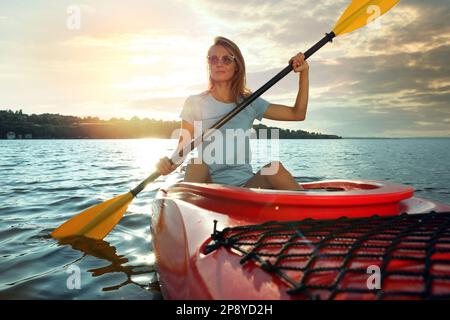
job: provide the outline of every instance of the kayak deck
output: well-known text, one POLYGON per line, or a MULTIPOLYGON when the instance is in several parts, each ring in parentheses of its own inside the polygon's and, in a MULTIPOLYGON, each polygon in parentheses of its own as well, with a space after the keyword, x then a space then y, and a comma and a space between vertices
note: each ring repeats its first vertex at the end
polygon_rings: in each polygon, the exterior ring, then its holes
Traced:
MULTIPOLYGON (((276 272, 268 272, 266 257, 257 255, 248 257, 260 245, 228 240, 237 246, 217 245, 217 233, 223 230, 229 230, 231 234, 221 234, 236 240, 236 232, 241 232, 240 228, 259 228, 261 223, 277 219, 276 225, 287 223, 326 224, 341 246, 347 244, 345 237, 356 236, 339 232, 338 224, 348 220, 350 226, 356 220, 354 213, 343 210, 329 213, 308 210, 305 206, 308 197, 315 197, 322 200, 326 197, 364 196, 375 205, 380 202, 379 192, 384 183, 369 181, 340 181, 340 191, 325 191, 321 190, 290 192, 236 188, 227 186, 180 183, 166 190, 160 190, 152 206, 152 235, 161 287, 164 297, 168 299, 309 299, 317 297, 324 299, 370 299, 396 297, 413 298, 412 294, 396 295, 381 295, 375 291, 370 294, 359 292, 357 286, 365 286, 368 274, 357 273, 343 282, 351 287, 353 291, 335 292, 310 286, 333 286, 336 272, 341 275, 349 265, 342 265, 343 256, 329 257, 323 261, 310 258, 340 252, 317 252, 310 257, 294 255, 310 253, 304 248, 321 247, 317 234, 311 233, 305 236, 310 243, 289 245, 286 238, 267 238, 269 243, 274 241, 290 249, 281 253, 282 259, 277 263, 272 255, 267 260, 270 264, 289 268, 284 270, 295 282, 291 282, 276 272), (289 270, 290 267, 301 268, 306 259, 312 261, 309 267, 317 263, 319 273, 306 270, 289 270), (292 290, 301 286, 302 274, 307 276, 302 288, 308 288, 292 294, 292 290), (305 198, 296 203, 295 198, 305 198), (330 266, 336 269, 326 271, 330 266), (375 188, 370 188, 375 184, 379 185, 375 188)), ((374 214, 367 214, 360 219, 369 221, 366 227, 375 226, 376 219, 403 219, 402 212, 418 214, 433 211, 439 212, 450 211, 449 206, 422 199, 414 198, 411 188, 392 184, 394 195, 386 197, 391 200, 384 203, 395 203, 396 212, 387 211, 375 218, 367 218, 374 214)), ((449 275, 448 256, 445 250, 449 250, 450 230, 439 229, 444 236, 438 256, 430 254, 420 256, 420 250, 431 250, 430 241, 406 262, 402 259, 390 259, 388 265, 395 271, 413 270, 439 258, 448 262, 438 265, 438 287, 434 293, 441 296, 450 292, 448 287, 449 275)), ((400 292, 406 287, 413 285, 423 294, 423 280, 402 281, 402 274, 399 279, 382 283, 383 291, 387 286, 400 292)), ((308 184, 311 189, 324 188, 338 188, 336 183, 308 184)), ((356 259, 349 264, 358 265, 362 271, 366 264, 356 259)), ((401 224, 391 220, 386 225, 387 230, 401 224)), ((394 252, 399 243, 394 241, 394 246, 385 252, 394 252)), ((381 228, 372 235, 382 237, 381 228)), ((312 228, 301 226, 303 234, 312 228)), ((378 264, 382 271, 389 270, 382 264, 378 264)), ((382 261, 379 257, 365 262, 382 261)), ((375 248, 367 248, 369 256, 375 248)), ((367 205, 361 205, 361 210, 371 207, 367 205)), ((441 227, 449 223, 440 221, 441 227)), ((335 205, 327 208, 343 208, 335 205)), ((246 241, 255 239, 243 237, 246 241)))

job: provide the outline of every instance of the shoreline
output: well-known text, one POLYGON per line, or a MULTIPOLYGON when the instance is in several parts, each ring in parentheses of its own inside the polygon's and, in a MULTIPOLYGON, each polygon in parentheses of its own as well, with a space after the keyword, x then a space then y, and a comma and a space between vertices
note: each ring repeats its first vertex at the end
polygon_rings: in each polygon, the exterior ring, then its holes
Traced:
MULTIPOLYGON (((327 138, 316 138, 281 138, 277 140, 403 140, 420 139, 424 140, 428 139, 432 140, 441 139, 441 140, 450 139, 450 137, 349 137, 327 138)), ((178 139, 155 137, 149 137, 129 138, 123 137, 125 138, 81 138, 78 137, 74 138, 26 138, 18 139, 20 138, 12 139, 0 138, 0 141, 19 141, 42 140, 144 140, 148 139, 169 140, 176 140, 178 139)), ((249 140, 272 140, 270 139, 256 139, 252 138, 249 140)))

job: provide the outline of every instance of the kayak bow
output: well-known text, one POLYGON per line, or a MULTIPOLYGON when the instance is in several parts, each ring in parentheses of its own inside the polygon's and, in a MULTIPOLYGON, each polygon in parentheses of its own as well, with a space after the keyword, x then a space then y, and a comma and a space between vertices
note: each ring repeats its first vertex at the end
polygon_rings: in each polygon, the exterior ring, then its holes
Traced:
POLYGON ((387 182, 358 180, 354 181, 327 181, 302 184, 306 191, 285 191, 250 189, 213 184, 180 183, 159 192, 152 206, 152 237, 158 272, 163 294, 166 299, 309 299, 313 298, 330 299, 423 298, 450 296, 450 215, 441 212, 450 211, 450 206, 415 197, 410 187, 387 182), (380 291, 370 291, 366 286, 368 279, 367 268, 375 266, 381 270, 383 282, 380 291), (433 284, 433 289, 425 290, 426 283, 433 284))

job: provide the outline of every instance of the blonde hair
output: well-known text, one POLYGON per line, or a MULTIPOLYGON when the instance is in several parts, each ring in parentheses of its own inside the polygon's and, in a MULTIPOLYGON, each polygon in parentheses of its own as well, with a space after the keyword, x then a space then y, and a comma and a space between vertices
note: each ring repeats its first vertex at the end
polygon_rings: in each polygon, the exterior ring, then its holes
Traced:
MULTIPOLYGON (((214 39, 213 45, 209 48, 208 52, 215 46, 220 45, 230 52, 235 58, 236 66, 236 71, 231 81, 231 95, 236 103, 245 98, 252 93, 250 91, 246 86, 246 73, 245 62, 241 52, 239 48, 235 43, 228 39, 224 37, 219 36, 214 39)), ((208 89, 210 92, 213 88, 215 83, 210 74, 209 77, 209 82, 208 89)))

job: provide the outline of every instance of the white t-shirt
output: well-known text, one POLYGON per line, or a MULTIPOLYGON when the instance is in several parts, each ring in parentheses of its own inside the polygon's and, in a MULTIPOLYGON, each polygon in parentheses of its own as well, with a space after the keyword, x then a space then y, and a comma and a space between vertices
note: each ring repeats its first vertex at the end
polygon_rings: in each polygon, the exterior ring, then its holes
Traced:
MULTIPOLYGON (((242 186, 254 175, 251 165, 251 153, 249 140, 254 120, 256 119, 261 120, 270 103, 262 98, 259 97, 215 132, 199 147, 199 154, 204 162, 208 165, 211 177, 213 183, 242 186)), ((212 126, 236 107, 236 103, 224 103, 217 100, 208 92, 200 94, 189 96, 186 100, 180 115, 182 119, 193 125, 196 137, 212 126)))

